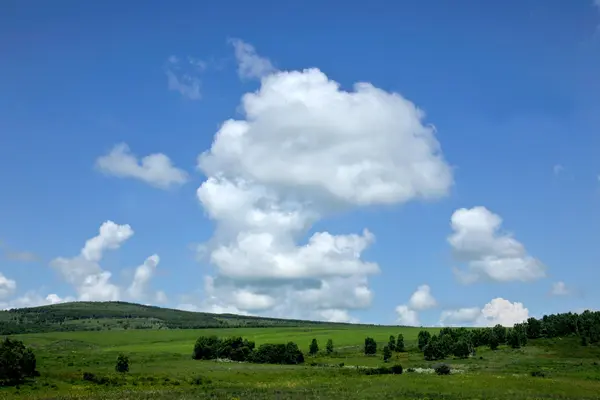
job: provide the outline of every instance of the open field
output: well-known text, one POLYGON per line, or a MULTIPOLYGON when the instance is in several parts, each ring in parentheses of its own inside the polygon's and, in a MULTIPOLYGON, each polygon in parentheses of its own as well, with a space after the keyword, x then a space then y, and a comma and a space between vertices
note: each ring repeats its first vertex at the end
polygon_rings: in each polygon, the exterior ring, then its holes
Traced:
POLYGON ((104 399, 196 399, 201 398, 238 399, 340 399, 345 398, 418 399, 600 399, 600 349, 596 346, 581 347, 577 338, 532 340, 526 347, 516 350, 503 346, 497 351, 479 347, 476 356, 465 360, 445 360, 456 370, 449 376, 412 372, 405 372, 408 367, 428 367, 437 362, 424 361, 423 354, 416 349, 417 328, 347 326, 343 327, 295 327, 207 329, 195 330, 130 330, 91 332, 65 332, 19 335, 14 336, 35 350, 41 375, 34 383, 0 390, 0 398, 55 399, 95 398, 104 399), (317 338, 322 351, 328 338, 333 339, 336 350, 333 355, 306 356, 306 364, 299 366, 288 366, 192 360, 191 354, 196 337, 209 334, 221 336, 239 335, 256 341, 257 345, 295 341, 306 354, 311 338, 317 338), (399 363, 406 369, 403 375, 366 376, 351 366, 382 366, 381 349, 390 336, 404 334, 408 352, 394 354, 390 364, 399 363), (123 377, 113 371, 118 353, 126 353, 130 358, 130 372, 123 377), (374 337, 378 343, 378 356, 366 356, 361 353, 365 336, 374 337), (83 381, 82 376, 85 371, 107 378, 107 384, 102 385, 83 381), (533 377, 529 374, 535 370, 543 371, 546 377, 533 377), (329 366, 311 366, 312 362, 329 366))

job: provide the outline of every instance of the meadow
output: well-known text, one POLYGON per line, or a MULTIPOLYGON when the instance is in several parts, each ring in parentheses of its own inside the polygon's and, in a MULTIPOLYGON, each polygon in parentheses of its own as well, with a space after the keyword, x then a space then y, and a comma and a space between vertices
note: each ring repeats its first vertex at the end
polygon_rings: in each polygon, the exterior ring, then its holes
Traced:
MULTIPOLYGON (((596 346, 581 346, 577 337, 530 340, 527 346, 516 350, 502 345, 496 352, 484 347, 478 348, 476 356, 465 359, 444 359, 453 369, 452 374, 443 376, 419 371, 439 362, 427 362, 416 346, 419 328, 339 325, 331 326, 202 329, 120 330, 77 332, 57 332, 13 335, 35 350, 41 377, 17 387, 0 388, 0 399, 188 399, 210 398, 217 399, 505 399, 600 399, 600 348, 596 346), (194 343, 199 336, 212 334, 222 337, 239 336, 253 340, 258 344, 296 342, 305 353, 307 359, 303 365, 286 366, 216 361, 196 361, 191 358, 194 343), (387 365, 400 364, 404 367, 403 375, 366 375, 359 372, 357 366, 384 366, 381 352, 390 335, 404 334, 407 352, 394 353, 387 365), (120 375, 113 370, 119 353, 126 354, 130 360, 130 372, 120 375), (370 357, 363 354, 364 340, 368 335, 378 341, 378 354, 370 357), (317 338, 321 351, 315 357, 307 354, 312 338, 317 338), (81 378, 85 372, 104 378, 103 384, 86 381, 81 378), (333 339, 334 354, 328 355, 324 352, 327 339, 333 339), (543 376, 531 376, 534 371, 543 376), (409 367, 418 370, 408 373, 409 367)), ((429 328, 434 333, 439 329, 429 328)))

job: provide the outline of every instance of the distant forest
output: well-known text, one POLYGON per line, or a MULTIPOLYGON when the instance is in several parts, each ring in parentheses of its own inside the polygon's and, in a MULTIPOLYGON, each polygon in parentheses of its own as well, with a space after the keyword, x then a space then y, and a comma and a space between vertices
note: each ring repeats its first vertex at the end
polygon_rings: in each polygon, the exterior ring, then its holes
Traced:
MULTIPOLYGON (((184 311, 122 302, 73 302, 32 308, 14 309, 0 312, 0 335, 65 331, 91 331, 137 329, 192 329, 215 328, 256 327, 347 326, 348 324, 338 323, 257 317, 227 314, 216 314, 184 311)), ((586 311, 580 314, 567 313, 547 315, 539 319, 531 318, 525 322, 529 337, 560 337, 574 335, 579 335, 584 343, 600 343, 600 312, 586 311)))
POLYGON ((238 327, 269 327, 274 326, 283 327, 347 325, 342 323, 337 323, 257 317, 228 314, 217 314, 185 311, 121 302, 75 302, 30 308, 14 309, 0 312, 0 335, 65 331, 89 331, 135 329, 192 329, 238 327))

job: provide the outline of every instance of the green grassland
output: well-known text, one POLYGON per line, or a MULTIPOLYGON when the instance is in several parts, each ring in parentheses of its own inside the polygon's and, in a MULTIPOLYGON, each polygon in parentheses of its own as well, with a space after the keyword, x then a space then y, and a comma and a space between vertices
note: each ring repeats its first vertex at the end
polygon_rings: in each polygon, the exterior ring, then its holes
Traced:
POLYGON ((305 327, 237 328, 190 330, 137 330, 94 332, 63 332, 21 335, 15 336, 35 350, 41 377, 21 387, 0 389, 0 398, 57 399, 91 398, 108 399, 195 399, 199 398, 246 399, 278 398, 317 399, 365 398, 394 399, 600 399, 600 349, 594 346, 582 347, 575 338, 557 339, 539 339, 518 350, 502 347, 496 351, 480 348, 476 356, 465 360, 445 360, 456 370, 449 376, 409 372, 399 375, 367 376, 358 372, 354 366, 376 366, 384 364, 380 352, 377 356, 362 355, 362 345, 366 336, 375 337, 380 349, 391 335, 403 334, 408 348, 407 353, 395 353, 390 364, 399 363, 406 369, 410 367, 428 367, 435 363, 424 361, 423 356, 416 348, 417 328, 347 326, 343 327, 305 327), (245 363, 191 360, 191 354, 196 337, 208 334, 223 336, 239 335, 255 340, 257 344, 295 341, 306 353, 311 339, 316 337, 322 349, 329 338, 333 339, 336 349, 333 355, 307 356, 305 366, 261 365, 245 363), (113 371, 118 353, 126 353, 130 358, 130 372, 122 376, 113 371), (83 371, 108 378, 108 383, 103 385, 82 381, 83 371), (546 377, 530 377, 532 370, 544 371, 546 377))
MULTIPOLYGON (((35 351, 41 376, 17 387, 0 387, 0 399, 274 399, 593 399, 600 399, 600 349, 599 345, 581 346, 578 336, 529 340, 527 346, 516 350, 502 345, 496 352, 480 346, 475 357, 443 360, 453 368, 451 376, 440 376, 419 370, 438 363, 425 361, 422 353, 417 348, 417 336, 421 328, 339 324, 188 312, 124 303, 70 303, 51 306, 0 312, 0 329, 3 334, 21 340, 35 351), (198 361, 190 358, 197 337, 213 334, 220 337, 241 336, 260 344, 296 342, 305 353, 304 365, 272 365, 217 361, 198 361), (366 375, 358 368, 383 366, 382 349, 389 337, 404 334, 406 352, 394 354, 388 365, 401 364, 406 371, 401 375, 366 375), (126 354, 130 360, 130 372, 117 374, 114 368, 118 354, 126 354), (368 335, 378 342, 378 355, 366 356, 363 351, 364 340, 368 335), (315 357, 307 354, 312 338, 317 338, 321 351, 315 357), (335 350, 330 356, 324 352, 327 339, 333 339, 335 350), (98 379, 94 382, 83 380, 83 373, 91 373, 98 379), (544 377, 531 377, 532 370, 544 373, 544 377), (407 368, 417 368, 416 372, 408 372, 407 368)), ((440 329, 428 328, 434 334, 440 329)))

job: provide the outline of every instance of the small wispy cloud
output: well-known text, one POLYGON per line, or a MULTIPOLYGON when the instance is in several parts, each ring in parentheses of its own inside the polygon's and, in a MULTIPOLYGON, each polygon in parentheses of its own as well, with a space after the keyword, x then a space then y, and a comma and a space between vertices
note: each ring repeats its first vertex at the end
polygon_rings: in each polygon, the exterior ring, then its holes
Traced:
POLYGON ((201 80, 198 75, 206 69, 206 63, 201 60, 192 57, 188 57, 185 62, 175 55, 171 55, 168 59, 165 69, 169 90, 178 92, 184 97, 191 100, 199 100, 202 98, 201 91, 201 80))
POLYGON ((556 164, 555 166, 554 164, 553 171, 554 175, 557 176, 561 174, 564 170, 564 166, 560 164, 556 164))
POLYGON ((240 39, 233 38, 228 41, 234 48, 236 60, 238 64, 238 76, 242 79, 259 79, 275 71, 276 69, 268 58, 263 57, 257 54, 256 50, 253 45, 245 42, 240 39))
POLYGON ((565 296, 571 294, 571 291, 563 281, 559 281, 554 283, 553 284, 550 293, 551 295, 556 296, 565 296))
POLYGON ((24 262, 34 262, 39 261, 39 257, 35 254, 31 252, 25 251, 18 251, 11 248, 6 244, 0 241, 0 251, 3 251, 4 258, 11 261, 24 262))

